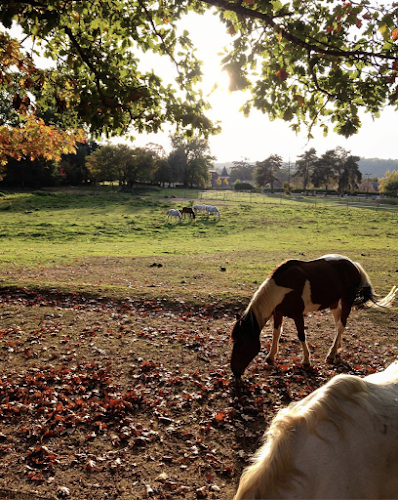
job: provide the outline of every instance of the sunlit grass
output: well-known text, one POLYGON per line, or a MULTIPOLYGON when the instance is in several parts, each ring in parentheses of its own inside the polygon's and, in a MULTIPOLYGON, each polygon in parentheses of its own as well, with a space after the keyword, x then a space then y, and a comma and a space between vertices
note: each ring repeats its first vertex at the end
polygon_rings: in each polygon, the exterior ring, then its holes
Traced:
POLYGON ((203 201, 218 205, 222 214, 220 220, 200 215, 193 221, 166 221, 169 208, 180 208, 196 198, 197 192, 185 192, 186 199, 170 197, 170 190, 148 194, 98 193, 52 193, 48 195, 29 193, 10 194, 0 198, 0 254, 1 284, 30 285, 51 287, 63 286, 69 289, 98 288, 119 291, 133 290, 143 294, 194 294, 197 289, 203 295, 209 288, 224 297, 249 294, 280 261, 288 258, 311 259, 326 253, 342 253, 363 263, 377 287, 386 291, 398 276, 398 213, 339 205, 334 203, 284 199, 246 193, 227 199, 233 193, 214 193, 216 198, 203 201), (148 267, 155 262, 162 262, 162 268, 156 269, 148 267))

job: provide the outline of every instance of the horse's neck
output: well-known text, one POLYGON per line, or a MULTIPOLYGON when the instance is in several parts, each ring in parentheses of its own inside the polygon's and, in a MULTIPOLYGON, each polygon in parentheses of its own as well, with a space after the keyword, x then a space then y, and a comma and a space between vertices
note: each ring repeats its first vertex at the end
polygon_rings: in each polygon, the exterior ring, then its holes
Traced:
POLYGON ((283 300, 286 294, 293 290, 290 288, 282 287, 276 284, 273 278, 267 278, 258 289, 255 293, 248 307, 246 312, 253 311, 256 317, 260 330, 264 327, 270 317, 275 309, 283 300))

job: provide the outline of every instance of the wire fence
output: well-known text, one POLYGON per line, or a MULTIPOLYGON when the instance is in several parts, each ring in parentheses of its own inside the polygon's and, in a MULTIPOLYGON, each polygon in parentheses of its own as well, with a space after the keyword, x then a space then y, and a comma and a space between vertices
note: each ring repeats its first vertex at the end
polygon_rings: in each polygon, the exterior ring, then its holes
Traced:
POLYGON ((215 190, 198 191, 198 199, 201 201, 210 201, 214 203, 218 201, 256 203, 277 203, 281 204, 295 202, 307 204, 310 206, 325 205, 332 206, 334 205, 348 208, 352 207, 373 210, 398 213, 398 205, 389 204, 381 198, 361 196, 346 196, 342 197, 338 196, 312 195, 302 195, 298 194, 286 195, 283 193, 255 193, 247 191, 215 190))

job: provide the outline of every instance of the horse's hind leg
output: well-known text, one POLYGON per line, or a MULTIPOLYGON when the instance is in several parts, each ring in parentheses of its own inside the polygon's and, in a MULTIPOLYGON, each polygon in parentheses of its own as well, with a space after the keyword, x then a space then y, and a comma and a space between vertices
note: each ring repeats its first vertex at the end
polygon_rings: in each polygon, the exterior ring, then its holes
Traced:
POLYGON ((299 340, 300 340, 303 352, 303 357, 302 362, 303 366, 309 367, 311 363, 310 362, 310 354, 306 340, 305 334, 304 323, 304 319, 301 313, 300 315, 294 318, 295 324, 297 329, 299 340))
POLYGON ((334 363, 337 355, 341 348, 341 338, 346 326, 347 319, 350 313, 351 309, 351 304, 340 300, 336 307, 331 309, 334 319, 337 331, 333 344, 326 357, 326 362, 330 363, 334 363))
POLYGON ((273 365, 275 357, 278 352, 279 341, 282 331, 283 315, 274 311, 274 327, 271 346, 270 351, 265 359, 267 363, 273 365))

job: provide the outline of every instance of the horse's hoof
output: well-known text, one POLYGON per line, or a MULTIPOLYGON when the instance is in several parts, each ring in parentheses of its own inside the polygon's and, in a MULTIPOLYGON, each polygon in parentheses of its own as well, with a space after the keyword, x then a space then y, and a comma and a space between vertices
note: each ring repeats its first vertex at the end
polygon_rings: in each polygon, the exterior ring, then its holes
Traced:
POLYGON ((331 364, 335 364, 335 357, 333 356, 328 356, 325 361, 326 363, 331 364))
POLYGON ((274 365, 274 359, 270 358, 267 357, 266 359, 266 363, 270 365, 274 365))

